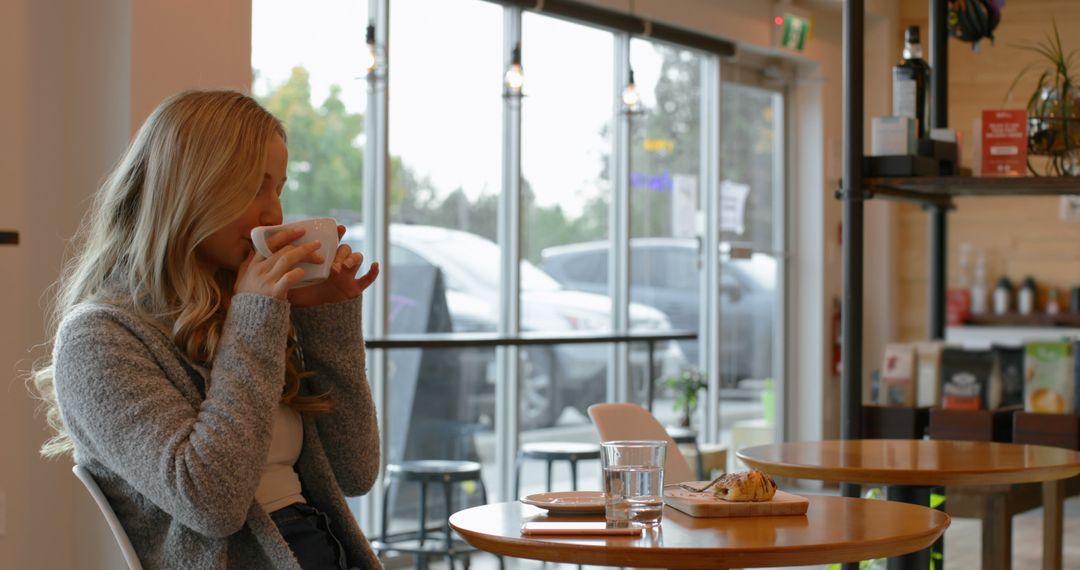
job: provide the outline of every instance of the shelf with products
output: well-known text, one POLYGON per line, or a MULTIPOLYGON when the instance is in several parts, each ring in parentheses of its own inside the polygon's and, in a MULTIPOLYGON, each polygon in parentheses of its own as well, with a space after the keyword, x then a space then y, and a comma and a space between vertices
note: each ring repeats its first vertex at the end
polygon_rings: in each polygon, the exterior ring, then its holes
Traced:
POLYGON ((965 325, 970 326, 994 326, 1017 327, 1061 327, 1080 328, 1080 313, 1035 314, 1004 313, 1006 314, 993 314, 973 315, 969 317, 965 325))
POLYGON ((885 177, 865 178, 864 187, 874 197, 950 205, 954 197, 978 197, 1042 196, 1080 195, 1080 177, 984 177, 962 176, 943 176, 939 177, 885 177))

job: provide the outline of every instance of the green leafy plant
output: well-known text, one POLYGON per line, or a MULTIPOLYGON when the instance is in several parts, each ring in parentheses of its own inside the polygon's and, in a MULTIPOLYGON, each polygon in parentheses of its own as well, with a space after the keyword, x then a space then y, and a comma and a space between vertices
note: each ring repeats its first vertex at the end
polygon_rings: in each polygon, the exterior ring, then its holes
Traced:
MULTIPOLYGON (((1010 97, 1021 79, 1033 71, 1040 72, 1036 86, 1027 100, 1029 155, 1045 155, 1050 159, 1045 168, 1045 174, 1062 175, 1078 174, 1076 150, 1080 149, 1080 91, 1074 84, 1072 71, 1077 49, 1065 52, 1055 20, 1052 20, 1052 34, 1048 33, 1041 41, 1027 41, 1016 44, 1015 47, 1038 55, 1039 59, 1029 64, 1016 75, 1008 91, 1010 97)), ((1029 170, 1036 175, 1040 174, 1029 160, 1029 170)))
POLYGON ((698 393, 707 387, 707 382, 702 373, 695 368, 685 368, 679 374, 667 376, 663 380, 665 385, 675 393, 673 404, 674 409, 681 412, 680 425, 684 427, 689 427, 691 423, 691 418, 698 405, 698 393))

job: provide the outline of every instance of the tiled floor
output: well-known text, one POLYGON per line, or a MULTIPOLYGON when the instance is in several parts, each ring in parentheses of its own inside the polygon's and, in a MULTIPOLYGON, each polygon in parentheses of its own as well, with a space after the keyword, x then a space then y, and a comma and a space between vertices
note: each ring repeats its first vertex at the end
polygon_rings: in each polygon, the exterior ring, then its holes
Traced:
MULTIPOLYGON (((954 519, 946 535, 946 559, 945 570, 976 570, 981 567, 980 536, 980 521, 972 519, 954 519)), ((1013 520, 1013 570, 1037 569, 1041 567, 1042 553, 1042 509, 1019 514, 1013 520)), ((1080 496, 1066 500, 1064 527, 1063 570, 1080 569, 1080 521, 1080 496)), ((584 568, 579 566, 554 564, 518 559, 505 559, 505 570, 572 570, 584 568)), ((479 570, 493 570, 499 567, 493 556, 482 554, 473 556, 471 568, 479 570)), ((430 568, 444 570, 448 568, 444 561, 431 563, 430 568)), ((825 569, 827 566, 805 566, 801 569, 825 569)), ((584 567, 587 570, 599 570, 600 567, 584 567)), ((884 569, 884 563, 877 567, 884 569)))

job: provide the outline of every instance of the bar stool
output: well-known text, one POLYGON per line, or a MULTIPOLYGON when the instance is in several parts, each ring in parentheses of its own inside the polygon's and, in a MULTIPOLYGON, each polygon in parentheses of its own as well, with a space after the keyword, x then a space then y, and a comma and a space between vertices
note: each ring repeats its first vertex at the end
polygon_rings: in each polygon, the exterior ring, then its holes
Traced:
POLYGON ((697 473, 699 480, 706 480, 710 478, 705 475, 704 463, 702 453, 697 441, 697 431, 691 428, 676 426, 665 426, 665 429, 672 438, 676 444, 689 444, 693 446, 695 452, 697 473))
MULTIPOLYGON (((416 566, 418 570, 424 566, 427 556, 435 554, 447 557, 452 570, 455 556, 464 554, 463 566, 467 570, 469 566, 468 553, 477 550, 461 540, 455 540, 447 520, 454 510, 452 506, 453 487, 455 483, 476 482, 483 502, 487 503, 486 491, 481 475, 481 464, 471 461, 439 460, 418 460, 386 465, 387 482, 384 491, 382 522, 380 540, 372 542, 372 546, 380 555, 384 552, 396 552, 416 554, 416 566), (417 531, 404 533, 396 537, 388 536, 390 504, 389 499, 392 487, 399 482, 416 482, 420 484, 419 522, 417 531), (447 510, 441 526, 429 529, 427 525, 427 500, 428 484, 437 483, 442 485, 447 510), (429 539, 428 532, 444 532, 443 539, 429 539)), ((503 562, 500 556, 500 569, 503 562)))
POLYGON ((570 466, 572 485, 572 490, 577 490, 577 461, 582 460, 599 460, 601 449, 599 444, 575 442, 536 442, 522 445, 517 454, 516 461, 515 488, 515 496, 519 495, 521 471, 523 464, 526 460, 541 460, 546 462, 546 490, 550 492, 552 488, 552 464, 556 461, 568 461, 570 466))

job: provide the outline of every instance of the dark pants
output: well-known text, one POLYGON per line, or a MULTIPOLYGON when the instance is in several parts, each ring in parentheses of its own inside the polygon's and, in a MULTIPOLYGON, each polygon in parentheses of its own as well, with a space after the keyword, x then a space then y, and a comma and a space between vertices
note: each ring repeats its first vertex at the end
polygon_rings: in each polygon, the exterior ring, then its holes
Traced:
POLYGON ((343 570, 347 568, 344 550, 339 541, 332 533, 327 515, 305 503, 296 503, 270 513, 271 517, 304 570, 343 570))

